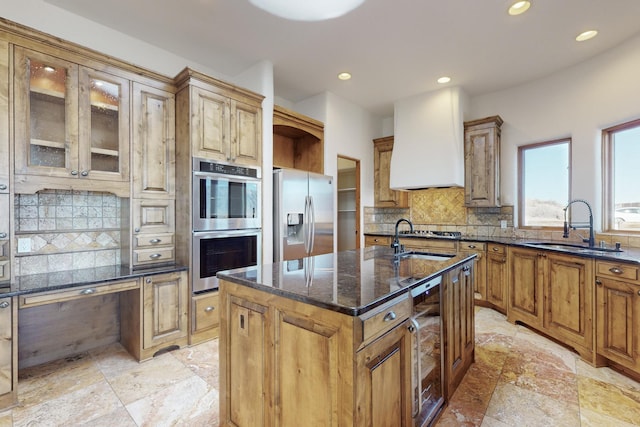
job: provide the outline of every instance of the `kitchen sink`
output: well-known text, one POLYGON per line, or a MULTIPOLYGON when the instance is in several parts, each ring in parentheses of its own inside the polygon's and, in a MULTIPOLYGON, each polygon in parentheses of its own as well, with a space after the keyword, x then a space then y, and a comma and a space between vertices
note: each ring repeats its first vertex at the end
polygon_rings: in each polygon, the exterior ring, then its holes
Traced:
POLYGON ((580 245, 570 244, 566 244, 554 242, 528 242, 524 245, 540 248, 547 249, 553 249, 567 251, 571 252, 586 253, 596 254, 600 253, 621 252, 623 251, 620 249, 611 248, 591 247, 587 247, 580 245))

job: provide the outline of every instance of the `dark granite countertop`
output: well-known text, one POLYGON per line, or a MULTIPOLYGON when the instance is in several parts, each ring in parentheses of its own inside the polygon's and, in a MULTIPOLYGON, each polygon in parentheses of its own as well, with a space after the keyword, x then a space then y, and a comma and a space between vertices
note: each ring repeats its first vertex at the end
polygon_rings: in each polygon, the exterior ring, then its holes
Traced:
POLYGON ((393 299, 412 288, 438 275, 475 256, 455 255, 444 260, 430 260, 410 258, 402 258, 395 262, 392 248, 377 246, 305 258, 297 260, 219 272, 217 276, 232 282, 295 300, 354 316, 360 315, 384 303, 393 299))
POLYGON ((0 282, 0 296, 4 297, 48 291, 60 290, 84 286, 96 286, 105 285, 116 281, 132 279, 138 278, 143 276, 187 270, 187 267, 178 265, 167 265, 165 266, 133 270, 128 267, 122 266, 110 266, 37 274, 21 276, 17 277, 13 284, 6 282, 7 287, 2 287, 0 282))
MULTIPOLYGON (((475 242, 496 243, 508 245, 536 249, 544 249, 534 244, 539 243, 549 243, 559 245, 553 248, 547 247, 543 250, 549 250, 573 255, 583 257, 596 259, 640 264, 640 249, 623 247, 621 252, 615 252, 595 250, 588 250, 587 245, 579 245, 574 242, 563 240, 559 241, 525 238, 527 239, 516 238, 485 236, 463 236, 458 239, 431 237, 426 237, 421 235, 401 234, 401 238, 425 239, 436 240, 450 240, 470 242, 475 242)), ((365 233, 365 235, 376 236, 393 237, 393 233, 365 233)))

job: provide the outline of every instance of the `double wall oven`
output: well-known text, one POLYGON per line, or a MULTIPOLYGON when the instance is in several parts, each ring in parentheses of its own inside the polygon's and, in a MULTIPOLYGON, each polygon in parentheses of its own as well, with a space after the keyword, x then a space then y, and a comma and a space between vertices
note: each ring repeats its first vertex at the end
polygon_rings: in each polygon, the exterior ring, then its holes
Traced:
POLYGON ((261 168, 233 165, 200 158, 193 158, 193 196, 192 283, 194 294, 218 289, 217 271, 256 265, 261 259, 262 234, 261 227, 261 168))

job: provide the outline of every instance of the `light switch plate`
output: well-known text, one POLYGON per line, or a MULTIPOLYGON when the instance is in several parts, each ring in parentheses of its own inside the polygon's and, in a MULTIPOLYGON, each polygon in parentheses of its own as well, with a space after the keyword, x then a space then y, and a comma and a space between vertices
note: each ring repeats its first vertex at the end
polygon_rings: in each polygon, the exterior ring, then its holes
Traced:
POLYGON ((31 252, 31 239, 29 238, 18 238, 18 243, 17 252, 20 253, 26 253, 31 252))
POLYGON ((507 227, 507 220, 501 220, 500 223, 501 229, 506 229, 507 227))

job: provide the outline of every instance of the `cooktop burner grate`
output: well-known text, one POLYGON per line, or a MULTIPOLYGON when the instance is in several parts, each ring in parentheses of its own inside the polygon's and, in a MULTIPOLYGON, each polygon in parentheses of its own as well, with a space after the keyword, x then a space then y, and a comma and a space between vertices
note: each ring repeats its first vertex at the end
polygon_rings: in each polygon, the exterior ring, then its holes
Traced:
POLYGON ((412 232, 407 230, 405 231, 401 231, 400 234, 421 236, 428 237, 435 237, 457 239, 461 239, 461 232, 457 231, 448 231, 426 230, 415 230, 412 232))

